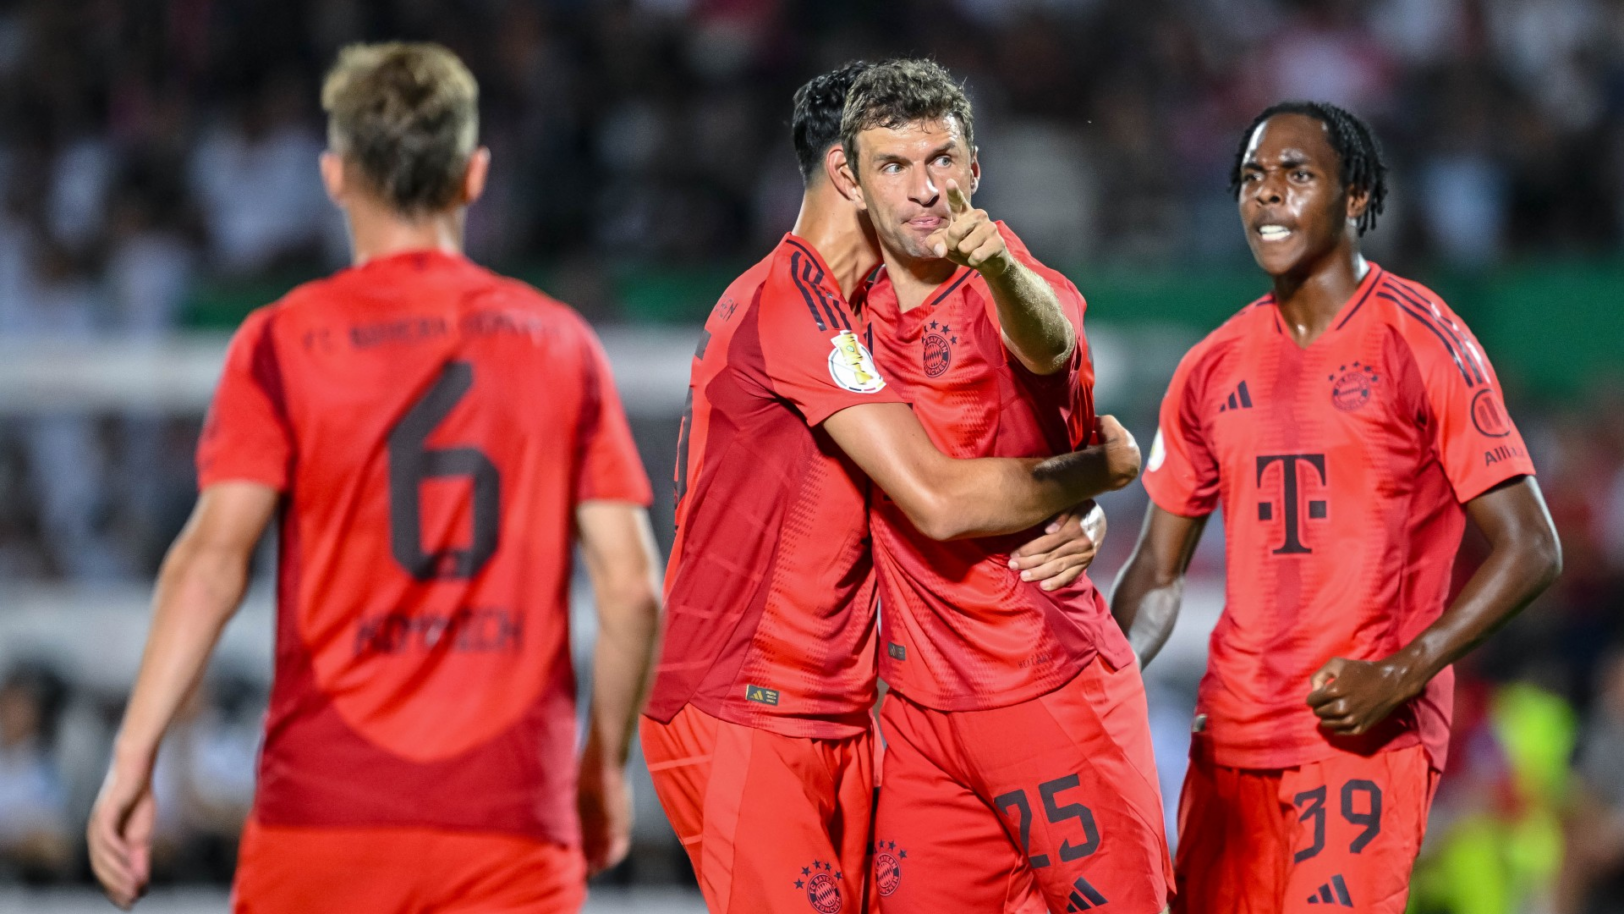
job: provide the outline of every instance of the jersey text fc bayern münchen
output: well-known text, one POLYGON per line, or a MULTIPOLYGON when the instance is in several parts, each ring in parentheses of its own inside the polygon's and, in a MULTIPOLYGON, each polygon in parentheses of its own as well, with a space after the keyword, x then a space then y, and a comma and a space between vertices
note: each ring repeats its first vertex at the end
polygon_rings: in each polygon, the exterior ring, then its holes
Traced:
POLYGON ((513 833, 568 843, 578 842, 574 789, 576 726, 568 637, 568 596, 574 508, 589 499, 649 504, 650 490, 601 349, 592 331, 573 311, 523 284, 499 277, 458 256, 426 250, 382 258, 300 287, 247 319, 234 338, 198 449, 200 486, 251 480, 281 490, 276 666, 254 814, 266 826, 411 826, 513 833))

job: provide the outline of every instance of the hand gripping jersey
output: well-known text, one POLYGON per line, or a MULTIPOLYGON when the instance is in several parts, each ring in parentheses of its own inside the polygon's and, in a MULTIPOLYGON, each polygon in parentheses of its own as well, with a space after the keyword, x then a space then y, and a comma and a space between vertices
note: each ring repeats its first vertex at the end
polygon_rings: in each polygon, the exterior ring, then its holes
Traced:
POLYGON ((281 489, 276 668, 254 817, 266 826, 423 826, 516 833, 573 844, 578 840, 574 793, 575 720, 567 606, 574 507, 591 499, 649 504, 650 492, 602 352, 590 328, 569 309, 523 284, 498 277, 457 256, 421 251, 380 259, 297 288, 278 303, 251 314, 234 338, 198 451, 200 485, 245 479, 281 489))
POLYGON ((829 415, 857 404, 898 401, 858 336, 840 289, 815 249, 788 234, 773 252, 729 286, 708 320, 695 356, 676 469, 677 534, 666 576, 666 631, 648 716, 667 724, 689 702, 712 717, 793 737, 844 738, 866 732, 876 694, 874 647, 874 590, 867 519, 868 481, 819 426, 829 415))
POLYGON ((1145 485, 1156 505, 1179 516, 1203 516, 1223 505, 1227 567, 1226 608, 1211 638, 1209 666, 1198 695, 1196 748, 1221 766, 1283 769, 1327 757, 1342 748, 1364 751, 1423 744, 1438 769, 1444 765, 1454 675, 1447 670, 1375 731, 1357 740, 1329 739, 1306 703, 1312 674, 1333 657, 1380 660, 1402 647, 1441 615, 1465 521, 1464 504, 1502 481, 1534 472, 1521 437, 1505 411, 1497 378, 1475 338, 1433 292, 1370 264, 1366 277, 1324 334, 1305 349, 1293 341, 1271 296, 1250 304, 1190 351, 1181 362, 1161 407, 1159 430, 1146 464, 1145 485))
MULTIPOLYGON (((1034 537, 1034 531, 987 539, 938 542, 918 532, 894 501, 876 491, 872 516, 881 593, 882 633, 881 675, 889 685, 919 705, 946 712, 1008 706, 1042 695, 1068 682, 1102 650, 1116 668, 1133 663, 1131 651, 1087 576, 1062 591, 1046 592, 1008 567, 1009 554, 1034 537)), ((1070 365, 1050 377, 1031 374, 1005 346, 992 293, 978 271, 962 267, 920 306, 902 313, 891 281, 883 272, 868 291, 865 312, 872 322, 874 352, 883 371, 909 401, 937 448, 953 458, 1053 456, 1086 445, 1093 431, 1092 367, 1082 326, 1085 301, 1070 281, 1035 260, 1011 231, 999 223, 1009 249, 1026 265, 1051 284, 1076 331, 1077 347, 1070 365)))

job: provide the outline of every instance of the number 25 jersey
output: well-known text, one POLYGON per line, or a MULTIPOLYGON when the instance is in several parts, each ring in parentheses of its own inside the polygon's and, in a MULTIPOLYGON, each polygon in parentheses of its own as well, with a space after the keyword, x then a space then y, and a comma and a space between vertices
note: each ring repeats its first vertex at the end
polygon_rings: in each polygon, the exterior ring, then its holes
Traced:
POLYGON ((254 814, 264 824, 311 826, 423 826, 505 832, 575 844, 575 713, 567 633, 573 508, 590 499, 649 504, 650 490, 600 346, 581 317, 526 285, 497 276, 460 257, 426 250, 383 258, 303 286, 246 319, 231 345, 198 451, 200 487, 240 479, 281 490, 276 666, 254 814))
POLYGON ((1243 309, 1184 356, 1162 405, 1158 433, 1147 459, 1144 483, 1153 501, 1165 511, 1192 518, 1223 507, 1227 581, 1225 609, 1211 637, 1208 669, 1198 694, 1194 751, 1225 767, 1290 768, 1347 750, 1364 752, 1422 744, 1436 768, 1444 767, 1453 685, 1449 669, 1369 734, 1354 740, 1329 738, 1306 703, 1312 675, 1332 657, 1379 661, 1405 645, 1442 614, 1465 521, 1463 504, 1505 480, 1534 472, 1522 439, 1503 408, 1498 379, 1476 340, 1434 293, 1370 264, 1366 277, 1322 336, 1301 348, 1286 329, 1271 296, 1243 309))

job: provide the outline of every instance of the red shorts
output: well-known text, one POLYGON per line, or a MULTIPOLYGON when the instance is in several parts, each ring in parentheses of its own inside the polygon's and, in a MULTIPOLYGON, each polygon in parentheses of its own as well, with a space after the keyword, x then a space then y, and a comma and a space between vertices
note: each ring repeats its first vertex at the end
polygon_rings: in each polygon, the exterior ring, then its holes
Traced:
POLYGON ((642 746, 658 797, 694 868, 707 908, 714 914, 849 914, 865 910, 864 884, 874 800, 874 742, 872 732, 845 739, 796 738, 722 721, 687 705, 667 725, 643 716, 640 725, 642 746))
POLYGON ((1233 769, 1192 757, 1179 810, 1180 841, 1176 868, 1179 900, 1175 910, 1189 914, 1295 914, 1341 908, 1398 914, 1405 910, 1411 869, 1421 844, 1438 775, 1420 745, 1363 756, 1347 753, 1286 770, 1233 769))
POLYGON ((413 912, 536 912, 572 914, 581 908, 586 894, 585 862, 578 848, 517 836, 407 828, 350 828, 265 826, 250 818, 242 835, 231 908, 237 914, 306 914, 319 911, 361 911, 389 914, 413 912))
POLYGON ((1136 666, 1113 670, 1097 659, 1066 685, 1046 695, 1013 706, 982 711, 940 712, 917 706, 893 692, 886 699, 880 717, 886 742, 877 819, 874 887, 884 914, 1020 911, 1077 912, 1108 904, 1111 914, 1156 914, 1167 907, 1172 879, 1142 683, 1136 666))

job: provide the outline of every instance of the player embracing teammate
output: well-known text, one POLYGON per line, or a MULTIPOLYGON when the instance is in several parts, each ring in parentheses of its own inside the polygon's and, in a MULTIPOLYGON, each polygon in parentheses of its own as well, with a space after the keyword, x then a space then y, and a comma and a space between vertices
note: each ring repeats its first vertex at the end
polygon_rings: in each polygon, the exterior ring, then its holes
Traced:
MULTIPOLYGON (((1138 450, 1120 426, 1107 422, 1100 442, 1082 450, 1035 448, 998 455, 943 452, 891 381, 894 366, 875 363, 870 330, 848 300, 880 258, 855 206, 840 190, 845 157, 839 128, 849 86, 873 68, 857 63, 813 80, 797 94, 792 130, 806 188, 800 218, 774 251, 728 287, 708 320, 695 355, 676 472, 678 532, 666 579, 667 629, 655 687, 641 727, 643 746, 659 797, 694 866, 701 890, 714 913, 864 911, 875 775, 876 627, 869 507, 882 490, 905 521, 939 539, 1019 533, 1138 474, 1138 450)), ((1042 556, 1065 549, 1042 535, 1037 573, 1052 573, 1042 556)), ((1075 417, 1092 431, 1092 414, 1075 417)))
POLYGON ((1367 124, 1333 104, 1287 103, 1266 110, 1242 136, 1231 178, 1243 227, 1256 262, 1272 278, 1274 291, 1243 309, 1184 356, 1165 397, 1144 480, 1152 500, 1135 554, 1119 577, 1112 608, 1142 660, 1152 659, 1176 619, 1185 570, 1209 514, 1223 508, 1227 568, 1226 607, 1215 631, 1194 717, 1190 766, 1179 810, 1178 910, 1219 914, 1321 911, 1337 907, 1397 914, 1405 909, 1410 874, 1448 745, 1454 662, 1538 595, 1560 571, 1560 547, 1521 437, 1504 409, 1497 376, 1474 336, 1434 292, 1362 258, 1357 241, 1380 214, 1387 190, 1380 147, 1367 124), (1468 515, 1489 539, 1491 553, 1451 602, 1449 578, 1468 515))
MULTIPOLYGON (((883 912, 1086 910, 1106 904, 1125 914, 1155 914, 1167 906, 1171 876, 1142 685, 1132 652, 1091 581, 1049 591, 1024 580, 1009 560, 1018 540, 990 537, 943 542, 922 534, 893 500, 877 492, 871 510, 881 603, 881 675, 890 688, 880 718, 886 743, 876 823, 875 889, 883 912)), ((970 204, 981 177, 970 101, 944 68, 928 60, 896 60, 867 70, 851 88, 842 125, 846 189, 873 225, 885 261, 865 297, 877 360, 940 448, 962 458, 1061 453, 1088 443, 1095 428, 1092 368, 1083 331, 1084 300, 1070 280, 1034 259, 1011 229, 970 204)))

